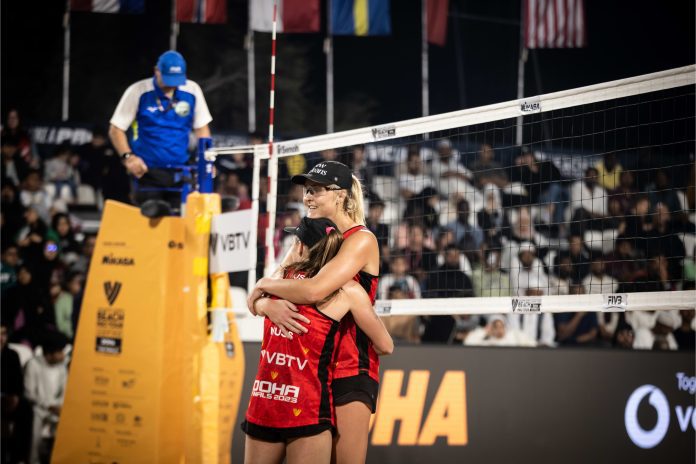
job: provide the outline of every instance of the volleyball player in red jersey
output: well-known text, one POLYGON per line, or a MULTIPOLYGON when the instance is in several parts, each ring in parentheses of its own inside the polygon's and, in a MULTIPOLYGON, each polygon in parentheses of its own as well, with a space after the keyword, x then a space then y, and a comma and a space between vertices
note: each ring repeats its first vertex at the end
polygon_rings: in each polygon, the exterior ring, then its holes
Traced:
MULTIPOLYGON (((291 181, 305 186, 304 202, 309 218, 325 217, 332 220, 346 237, 338 255, 324 266, 316 276, 298 281, 266 278, 260 280, 248 298, 248 306, 251 313, 265 315, 284 332, 305 333, 309 321, 296 311, 294 304, 311 304, 321 300, 353 279, 361 284, 374 303, 379 273, 379 249, 376 237, 365 227, 362 187, 345 164, 333 161, 325 161, 317 164, 306 174, 294 176, 291 181), (265 299, 257 304, 255 309, 253 304, 263 293, 269 293, 283 299, 275 300, 265 299)), ((370 416, 376 408, 378 388, 378 357, 365 335, 348 316, 342 323, 338 362, 335 368, 336 375, 332 384, 338 433, 335 443, 335 461, 341 464, 365 462, 367 448, 370 416)), ((285 258, 284 265, 297 260, 297 251, 295 247, 285 258)))
MULTIPOLYGON (((297 305, 298 310, 311 321, 311 330, 300 336, 284 336, 270 320, 265 320, 261 356, 243 428, 246 433, 245 463, 280 463, 286 455, 289 463, 297 462, 328 463, 331 459, 332 444, 331 431, 335 425, 330 385, 334 374, 331 365, 338 348, 339 336, 339 321, 349 313, 370 338, 381 354, 389 354, 393 349, 393 341, 373 310, 371 300, 358 283, 351 281, 316 305, 297 305)), ((284 279, 302 279, 314 276, 325 263, 336 255, 344 238, 329 219, 304 219, 294 231, 303 245, 300 251, 302 259, 284 270, 284 279)))

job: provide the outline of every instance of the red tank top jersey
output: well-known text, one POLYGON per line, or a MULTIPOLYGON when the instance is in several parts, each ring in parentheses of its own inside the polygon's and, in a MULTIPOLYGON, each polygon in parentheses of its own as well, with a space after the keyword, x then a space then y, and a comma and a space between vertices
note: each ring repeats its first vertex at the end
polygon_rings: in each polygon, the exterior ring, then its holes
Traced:
MULTIPOLYGON (((345 378, 360 375, 368 375, 379 383, 379 358, 368 337, 356 324, 351 314, 347 314, 340 322, 340 337, 338 350, 334 364, 334 378, 345 378)), ((368 295, 373 305, 375 301, 379 277, 361 270, 353 279, 361 285, 368 295)), ((370 232, 365 226, 356 226, 343 233, 344 239, 360 231, 370 232)))
POLYGON ((267 317, 264 321, 264 329, 261 354, 246 416, 247 422, 258 426, 282 429, 297 432, 286 436, 299 436, 312 434, 329 428, 335 424, 333 408, 333 400, 330 389, 332 374, 330 367, 338 343, 339 323, 320 312, 316 307, 307 305, 297 305, 299 312, 311 321, 309 332, 301 336, 295 335, 291 338, 285 338, 280 331, 267 317))

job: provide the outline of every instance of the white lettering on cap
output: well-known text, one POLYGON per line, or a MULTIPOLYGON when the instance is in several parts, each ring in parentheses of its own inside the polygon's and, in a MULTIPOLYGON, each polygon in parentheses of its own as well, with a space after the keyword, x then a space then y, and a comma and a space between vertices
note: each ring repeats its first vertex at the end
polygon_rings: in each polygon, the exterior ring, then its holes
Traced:
POLYGON ((169 69, 169 73, 178 73, 182 72, 182 68, 179 66, 171 66, 169 69))

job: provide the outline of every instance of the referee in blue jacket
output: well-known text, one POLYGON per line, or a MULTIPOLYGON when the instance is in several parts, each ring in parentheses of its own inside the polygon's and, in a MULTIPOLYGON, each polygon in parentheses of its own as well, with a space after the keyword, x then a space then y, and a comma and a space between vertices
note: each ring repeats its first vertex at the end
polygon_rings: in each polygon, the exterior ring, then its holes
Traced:
POLYGON ((200 85, 186 78, 186 62, 182 55, 175 51, 167 51, 160 56, 154 70, 154 76, 134 83, 124 93, 110 121, 109 136, 129 174, 138 179, 135 200, 146 216, 155 217, 170 214, 171 210, 179 210, 180 196, 179 192, 154 191, 150 189, 180 187, 174 171, 165 168, 175 165, 186 165, 189 160, 189 137, 192 130, 197 137, 210 137, 209 123, 212 119, 200 85), (132 127, 132 141, 125 133, 132 127), (149 191, 137 191, 145 188, 149 191))

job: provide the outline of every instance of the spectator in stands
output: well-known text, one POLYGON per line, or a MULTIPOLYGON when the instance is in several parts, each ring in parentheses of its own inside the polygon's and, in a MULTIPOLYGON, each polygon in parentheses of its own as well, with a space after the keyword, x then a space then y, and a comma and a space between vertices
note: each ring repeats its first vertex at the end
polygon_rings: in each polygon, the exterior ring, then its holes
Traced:
POLYGON ((617 328, 621 322, 623 316, 615 312, 607 313, 598 312, 596 314, 599 332, 598 335, 598 341, 601 346, 610 347, 614 339, 617 328))
POLYGON ((77 197, 77 186, 80 182, 79 176, 71 162, 71 158, 73 155, 72 147, 67 143, 63 143, 57 148, 53 157, 46 161, 44 171, 44 179, 46 183, 52 185, 54 190, 53 199, 61 199, 69 203, 74 201, 77 197))
MULTIPOLYGON (((381 318, 383 323, 395 342, 419 343, 420 339, 420 319, 418 316, 398 315, 381 318)), ((388 289, 386 298, 390 300, 394 300, 410 298, 400 285, 394 285, 388 289)))
POLYGON ((510 238, 513 241, 518 243, 529 242, 538 245, 539 240, 537 240, 535 231, 532 220, 531 213, 528 207, 522 207, 517 210, 517 213, 515 219, 512 223, 510 238))
POLYGON ((674 350, 678 350, 678 345, 675 337, 674 336, 674 331, 680 327, 682 323, 680 312, 676 310, 663 310, 657 312, 657 316, 655 324, 652 331, 654 336, 653 349, 674 350))
POLYGON ((389 268, 390 273, 383 275, 380 279, 378 286, 378 294, 380 299, 387 299, 390 291, 394 288, 400 289, 405 299, 421 299, 421 293, 420 285, 417 279, 408 274, 409 270, 408 263, 405 257, 396 253, 391 255, 389 268))
POLYGON ((96 244, 96 235, 91 234, 87 234, 83 240, 80 254, 75 262, 70 266, 70 270, 79 272, 85 275, 88 275, 89 266, 96 244))
MULTIPOLYGON (((169 165, 186 165, 189 160, 189 135, 192 130, 197 138, 210 137, 210 130, 208 126, 212 119, 204 96, 198 84, 186 79, 186 62, 181 54, 175 51, 167 51, 160 56, 154 71, 154 77, 141 80, 130 86, 123 95, 110 121, 109 137, 129 173, 138 179, 139 186, 148 188, 179 187, 182 183, 172 171, 165 168, 169 165), (138 126, 138 137, 129 142, 126 132, 135 120, 138 126)), ((146 216, 155 217, 166 215, 179 208, 181 195, 177 192, 152 191, 146 192, 142 191, 135 194, 136 202, 144 207, 143 212, 146 216), (152 200, 147 206, 143 203, 152 200)))
POLYGON ((607 206, 608 196, 606 190, 598 184, 598 173, 597 169, 593 167, 586 168, 584 179, 575 182, 571 187, 570 197, 571 215, 572 220, 571 227, 571 234, 576 235, 582 235, 586 229, 603 229, 602 219, 606 216, 608 210, 607 206))
POLYGON ((670 213, 681 212, 683 209, 675 188, 672 184, 667 170, 663 169, 659 169, 655 175, 655 180, 653 184, 649 185, 646 189, 649 193, 651 209, 655 210, 659 203, 665 205, 670 213))
POLYGON ((79 253, 80 247, 75 238, 72 228, 69 215, 64 213, 58 213, 53 216, 49 233, 51 233, 58 243, 60 250, 63 255, 67 253, 79 253))
POLYGON ((367 153, 364 145, 355 145, 347 156, 346 163, 352 170, 352 174, 358 178, 364 186, 365 192, 369 196, 372 192, 372 181, 374 172, 373 168, 367 159, 367 153))
POLYGON ((33 266, 37 265, 43 252, 43 242, 48 230, 46 225, 39 215, 34 207, 28 207, 24 214, 25 223, 17 235, 17 243, 20 248, 20 255, 23 261, 33 266))
POLYGON ((26 364, 24 377, 25 395, 33 406, 34 416, 30 462, 34 464, 47 462, 50 457, 56 430, 63 403, 67 378, 67 361, 64 350, 68 342, 63 335, 57 332, 50 332, 42 344, 42 354, 34 357, 26 364))
POLYGON ((620 177, 623 169, 617 158, 616 154, 614 152, 604 153, 602 161, 601 159, 595 166, 598 174, 598 182, 607 191, 615 190, 620 184, 620 177))
POLYGON ((583 290, 590 294, 606 294, 615 293, 619 283, 612 277, 606 274, 605 271, 604 259, 600 252, 596 252, 592 258, 590 266, 590 273, 582 280, 583 290))
POLYGON ((428 187, 432 188, 434 185, 430 177, 423 172, 423 165, 420 154, 417 150, 409 150, 407 161, 407 172, 401 175, 399 179, 399 187, 402 198, 407 200, 421 193, 428 187))
POLYGON ((624 320, 620 321, 614 333, 613 341, 613 345, 615 348, 628 349, 633 349, 634 339, 635 341, 635 335, 632 326, 624 320))
MULTIPOLYGON (((473 296, 473 286, 470 279, 460 268, 460 251, 455 245, 451 244, 445 248, 445 263, 435 271, 428 274, 424 296, 430 298, 464 298, 473 296)), ((478 325, 479 317, 463 316, 430 316, 424 320, 425 329, 422 338, 422 342, 450 343, 457 338, 464 339, 467 332, 478 325)))
MULTIPOLYGON (((592 312, 564 312, 562 313, 554 313, 554 319, 556 327, 557 340, 559 344, 564 346, 581 345, 590 345, 595 344, 599 330, 596 313, 592 312)), ((585 293, 585 289, 583 285, 572 285, 570 288, 570 295, 580 295, 585 293)))
POLYGON ((81 294, 83 287, 84 276, 78 272, 72 272, 67 275, 61 286, 61 290, 54 303, 56 326, 57 330, 63 334, 70 341, 74 338, 73 315, 73 310, 76 297, 81 294))
POLYGON ((18 187, 6 178, 3 178, 0 196, 0 203, 2 206, 0 213, 2 216, 2 221, 0 237, 3 249, 10 245, 16 244, 17 235, 23 224, 24 208, 20 201, 18 187))
MULTIPOLYGON (((280 262, 284 259, 288 252, 290 252, 296 241, 296 236, 289 231, 297 229, 295 228, 299 226, 303 216, 297 209, 287 209, 284 214, 279 215, 278 222, 281 226, 276 229, 276 235, 277 239, 280 243, 278 247, 277 257, 280 262)), ((240 286, 245 287, 245 284, 240 286)))
POLYGON ((552 271, 549 275, 549 284, 550 286, 548 294, 553 295, 568 295, 570 291, 570 286, 573 285, 573 264, 570 255, 565 253, 557 256, 557 265, 552 265, 552 271))
POLYGON ((635 202, 635 197, 637 193, 634 183, 634 176, 632 171, 622 171, 619 177, 619 184, 616 189, 610 192, 611 196, 619 200, 621 204, 622 210, 627 212, 632 210, 635 202))
POLYGON ((13 145, 16 147, 18 156, 29 166, 39 168, 39 159, 34 155, 31 137, 28 131, 22 126, 20 116, 18 110, 13 108, 8 111, 2 130, 0 137, 4 139, 11 140, 13 145))
POLYGON ((52 205, 53 199, 45 188, 42 180, 40 170, 30 170, 22 182, 20 194, 20 201, 25 208, 33 208, 45 222, 50 222, 50 216, 49 212, 52 205))
POLYGON ((484 235, 482 230, 475 225, 470 223, 470 207, 468 200, 462 199, 457 202, 457 219, 446 226, 454 232, 454 238, 457 245, 465 254, 470 262, 479 262, 478 256, 480 248, 484 240, 484 235))
POLYGON ((619 237, 615 243, 615 249, 604 258, 606 273, 615 279, 619 282, 628 282, 632 281, 635 274, 638 270, 637 263, 637 258, 633 246, 632 240, 624 237, 619 237))
POLYGON ((48 289, 51 284, 59 282, 64 268, 63 264, 59 258, 60 250, 56 241, 52 238, 48 238, 43 241, 43 251, 37 262, 33 266, 33 273, 36 284, 41 288, 48 289))
POLYGON ((473 270, 471 278, 475 297, 502 297, 511 295, 510 282, 508 275, 501 272, 500 267, 500 262, 501 256, 499 250, 485 248, 484 255, 484 262, 476 266, 473 270))
MULTIPOLYGON (((542 314, 508 314, 508 327, 514 330, 519 330, 526 334, 527 338, 533 339, 537 346, 544 346, 551 347, 555 346, 555 341, 556 335, 552 313, 544 313, 542 314)), ((540 288, 536 287, 527 289, 524 296, 531 297, 539 297, 544 295, 544 291, 540 288)))
POLYGON ((426 237, 424 225, 416 224, 409 226, 409 240, 407 246, 399 250, 397 254, 405 257, 411 274, 417 279, 423 288, 428 275, 437 269, 437 254, 435 250, 426 244, 426 237))
POLYGON ((114 200, 126 203, 130 202, 129 193, 129 181, 127 172, 118 154, 111 144, 105 130, 100 127, 95 127, 92 132, 92 140, 77 149, 80 156, 80 171, 81 181, 91 186, 95 192, 101 191, 104 200, 114 200))
POLYGON ((403 219, 410 224, 416 223, 423 224, 430 233, 434 233, 439 225, 439 212, 438 214, 439 198, 438 193, 433 187, 426 187, 423 191, 409 198, 406 202, 406 207, 403 214, 403 219))
POLYGON ((18 447, 19 437, 15 421, 18 419, 18 415, 21 411, 20 404, 24 394, 23 373, 18 353, 9 347, 9 327, 7 321, 3 320, 0 326, 0 342, 1 354, 0 364, 2 372, 0 383, 0 388, 2 397, 1 436, 3 445, 1 454, 3 463, 13 463, 22 461, 18 447))
POLYGON ((535 154, 528 147, 523 146, 521 155, 515 159, 516 169, 511 169, 511 180, 520 182, 526 189, 530 204, 543 204, 554 205, 551 217, 553 224, 562 224, 564 220, 564 213, 569 196, 566 188, 563 184, 563 177, 554 163, 548 160, 544 161, 539 160, 535 154))
POLYGON ((577 235, 574 235, 569 238, 569 247, 568 251, 561 251, 555 258, 554 266, 558 266, 560 258, 565 255, 569 256, 572 262, 573 270, 572 279, 576 282, 581 282, 589 273, 589 265, 590 259, 585 249, 582 237, 577 235))
POLYGON ((285 209, 290 210, 295 210, 299 212, 301 218, 306 215, 306 209, 303 200, 304 195, 303 186, 298 184, 293 184, 290 185, 287 196, 285 205, 285 209))
POLYGON ((0 139, 0 152, 2 156, 2 173, 5 178, 9 180, 15 185, 19 185, 21 180, 25 178, 30 169, 29 164, 21 157, 20 150, 17 144, 17 140, 13 137, 3 135, 0 139))
POLYGON ((4 295, 8 290, 16 285, 17 281, 17 273, 19 262, 19 250, 17 246, 13 244, 11 244, 2 249, 0 269, 0 276, 1 294, 4 295))
POLYGON ((491 183, 500 188, 505 187, 508 183, 508 178, 501 164, 494 160, 494 149, 490 144, 485 143, 480 146, 478 153, 478 159, 469 167, 473 175, 475 187, 481 188, 485 185, 491 183))
POLYGON ((645 247, 645 256, 652 257, 660 255, 667 259, 667 268, 669 275, 669 289, 676 289, 676 283, 682 279, 683 271, 682 262, 686 254, 685 246, 672 224, 671 220, 671 216, 667 206, 662 203, 657 203, 653 216, 653 228, 646 234, 645 247))
POLYGON ((680 326, 673 331, 673 335, 676 341, 679 350, 693 353, 696 347, 696 333, 694 325, 695 310, 680 310, 681 322, 680 326))
POLYGON ((549 287, 549 283, 548 278, 541 263, 536 256, 536 246, 530 242, 524 242, 519 246, 518 253, 518 262, 513 264, 510 273, 510 284, 514 295, 521 296, 525 296, 528 289, 538 289, 547 294, 549 287))
POLYGON ((47 330, 55 326, 53 308, 48 296, 48 286, 41 287, 34 281, 33 272, 29 267, 21 265, 18 272, 18 285, 7 292, 5 303, 2 308, 3 314, 3 320, 11 321, 15 330, 12 341, 26 343, 33 347, 39 346, 42 341, 47 330))
POLYGON ((389 258, 389 249, 390 227, 389 225, 383 222, 382 217, 385 207, 385 203, 378 197, 374 196, 369 202, 368 210, 366 218, 366 227, 376 236, 380 250, 381 263, 381 268, 387 269, 385 260, 389 258))
POLYGON ((485 327, 480 327, 476 328, 469 333, 463 343, 469 346, 525 346, 529 347, 536 346, 535 341, 519 330, 508 327, 506 319, 503 315, 491 315, 485 327))
POLYGON ((470 183, 472 176, 471 172, 463 166, 459 157, 459 153, 454 149, 450 140, 446 139, 442 139, 437 144, 437 156, 430 160, 427 172, 431 180, 437 180, 437 189, 442 195, 456 201, 462 198, 466 198, 471 200, 470 196, 474 194, 474 189, 470 183))
POLYGON ((484 233, 484 242, 490 248, 499 250, 502 246, 503 238, 510 236, 510 223, 502 207, 500 191, 494 184, 487 184, 483 189, 483 208, 477 212, 477 223, 484 233))

